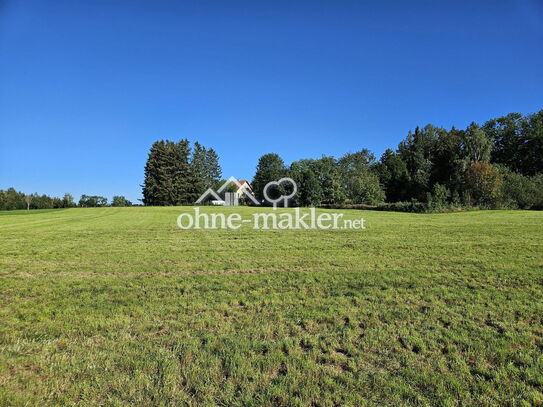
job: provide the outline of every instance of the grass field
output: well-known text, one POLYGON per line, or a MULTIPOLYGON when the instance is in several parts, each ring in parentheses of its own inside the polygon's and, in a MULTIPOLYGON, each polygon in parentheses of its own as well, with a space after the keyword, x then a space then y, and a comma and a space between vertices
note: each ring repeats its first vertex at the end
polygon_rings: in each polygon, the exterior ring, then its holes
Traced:
MULTIPOLYGON (((414 214, 344 211, 347 218, 365 217, 367 230, 291 231, 256 231, 246 227, 238 231, 179 230, 175 218, 187 208, 154 208, 132 207, 0 213, 0 405, 218 405, 227 406, 444 405, 541 405, 543 401, 543 212, 487 211, 445 214, 414 214)), ((255 209, 242 208, 245 217, 255 209)))

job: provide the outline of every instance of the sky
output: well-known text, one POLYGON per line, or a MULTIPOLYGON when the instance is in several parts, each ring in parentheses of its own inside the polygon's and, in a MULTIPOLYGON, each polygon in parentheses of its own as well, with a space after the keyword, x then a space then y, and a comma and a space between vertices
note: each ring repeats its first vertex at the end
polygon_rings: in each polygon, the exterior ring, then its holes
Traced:
POLYGON ((135 202, 140 198, 144 166, 151 143, 161 139, 197 141, 218 151, 224 178, 252 179, 259 156, 273 151, 288 163, 298 159, 342 154, 369 148, 378 158, 386 148, 394 148, 416 126, 466 127, 472 121, 480 122, 512 112, 531 113, 543 109, 543 0, 480 1, 345 1, 265 0, 251 1, 25 0, 0 0, 0 190, 13 186, 19 191, 62 196, 65 192, 106 196, 123 195, 135 202))

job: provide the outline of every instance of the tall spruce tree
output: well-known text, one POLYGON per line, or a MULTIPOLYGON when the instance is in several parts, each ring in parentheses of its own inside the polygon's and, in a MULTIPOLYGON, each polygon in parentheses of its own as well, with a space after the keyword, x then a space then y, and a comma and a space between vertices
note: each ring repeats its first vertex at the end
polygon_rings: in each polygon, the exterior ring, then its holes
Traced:
POLYGON ((191 149, 189 141, 186 138, 176 143, 172 143, 172 155, 169 161, 172 172, 172 177, 174 189, 170 205, 180 205, 193 203, 198 197, 198 192, 196 189, 198 182, 198 178, 193 169, 190 162, 191 149))
POLYGON ((176 143, 168 140, 156 141, 151 147, 145 168, 143 191, 143 205, 154 205, 158 206, 191 204, 196 201, 200 194, 213 185, 219 180, 221 171, 218 162, 218 154, 212 149, 207 149, 199 143, 195 143, 192 155, 189 141, 184 139, 176 143))
POLYGON ((195 190, 199 195, 209 188, 213 187, 218 183, 221 178, 221 174, 222 172, 218 160, 218 155, 213 148, 207 149, 199 143, 195 141, 191 162, 194 175, 196 177, 195 186, 195 190))
POLYGON ((189 140, 184 139, 176 143, 168 140, 157 141, 152 146, 146 163, 143 188, 143 203, 146 205, 156 205, 160 206, 169 205, 179 205, 191 203, 197 198, 196 184, 197 178, 189 162, 190 150, 189 140))
POLYGON ((220 180, 222 175, 222 171, 219 162, 219 156, 213 148, 211 148, 206 150, 205 170, 205 175, 204 179, 206 188, 212 187, 217 184, 220 180))
POLYGON ((149 206, 165 205, 163 193, 163 185, 165 176, 162 170, 162 165, 166 141, 162 140, 154 142, 150 149, 144 171, 144 182, 142 186, 143 204, 149 206))
POLYGON ((205 190, 211 186, 206 180, 207 176, 207 149, 198 142, 194 142, 194 146, 191 160, 191 164, 194 175, 196 178, 195 186, 195 190, 198 194, 202 194, 205 190))

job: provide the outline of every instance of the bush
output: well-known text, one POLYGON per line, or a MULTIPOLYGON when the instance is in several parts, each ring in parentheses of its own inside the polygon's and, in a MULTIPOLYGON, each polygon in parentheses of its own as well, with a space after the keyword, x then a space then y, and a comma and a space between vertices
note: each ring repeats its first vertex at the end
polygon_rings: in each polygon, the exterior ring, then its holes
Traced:
POLYGON ((495 208, 499 206, 502 198, 501 194, 501 190, 503 179, 499 171, 490 164, 485 162, 474 162, 468 169, 465 176, 466 184, 466 204, 478 205, 483 208, 495 208))
POLYGON ((433 211, 443 211, 448 205, 448 200, 450 193, 448 189, 444 186, 436 182, 433 187, 432 192, 427 194, 428 210, 433 211))
POLYGON ((388 203, 380 205, 375 208, 376 210, 385 211, 410 212, 413 213, 422 213, 426 212, 428 208, 426 204, 415 200, 408 202, 402 202, 388 203))
POLYGON ((504 205, 512 208, 527 209, 543 209, 543 175, 538 175, 530 177, 513 172, 505 170, 503 175, 504 179, 502 187, 502 194, 504 205))
POLYGON ((346 203, 334 204, 324 204, 316 206, 319 208, 328 209, 365 209, 374 210, 378 208, 379 207, 375 205, 357 204, 350 203, 349 201, 344 202, 346 203))
POLYGON ((364 173, 350 178, 347 183, 347 193, 349 200, 356 204, 377 205, 383 203, 385 199, 385 193, 379 182, 379 178, 376 174, 369 172, 364 173))
POLYGON ((132 205, 131 201, 127 200, 124 196, 114 196, 112 200, 111 206, 116 207, 123 207, 132 206, 132 205))
POLYGON ((82 207, 98 207, 107 206, 107 198, 100 196, 90 196, 83 194, 85 195, 82 195, 79 201, 79 206, 82 207))

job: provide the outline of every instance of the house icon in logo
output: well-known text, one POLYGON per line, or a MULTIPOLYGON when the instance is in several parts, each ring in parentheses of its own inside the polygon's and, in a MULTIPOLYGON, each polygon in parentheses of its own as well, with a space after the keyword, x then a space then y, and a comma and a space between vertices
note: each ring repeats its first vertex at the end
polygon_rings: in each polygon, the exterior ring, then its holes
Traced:
POLYGON ((244 180, 238 181, 235 177, 231 177, 226 180, 216 192, 212 188, 208 188, 198 199, 195 203, 197 204, 201 204, 210 198, 214 198, 210 201, 215 205, 232 206, 238 206, 240 198, 246 197, 256 205, 260 205, 260 202, 256 199, 248 182, 244 180), (227 191, 227 187, 233 185, 237 188, 235 192, 227 191), (224 194, 224 199, 220 196, 224 194))

